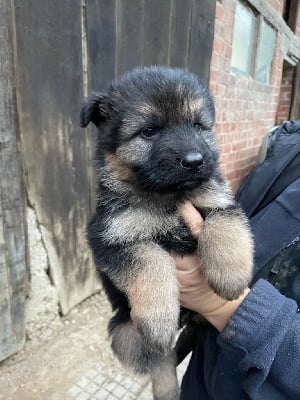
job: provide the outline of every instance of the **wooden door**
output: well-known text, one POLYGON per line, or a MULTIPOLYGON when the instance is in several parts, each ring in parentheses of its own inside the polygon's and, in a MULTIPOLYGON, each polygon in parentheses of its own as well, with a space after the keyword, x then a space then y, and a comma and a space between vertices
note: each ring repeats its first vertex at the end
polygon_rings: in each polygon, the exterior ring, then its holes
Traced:
POLYGON ((25 340, 24 321, 24 314, 27 276, 26 271, 26 245, 24 223, 24 202, 23 183, 20 152, 20 145, 18 133, 17 114, 15 92, 15 86, 13 48, 13 40, 12 11, 9 0, 0 0, 0 34, 1 38, 0 55, 0 361, 17 351, 23 346, 25 340))

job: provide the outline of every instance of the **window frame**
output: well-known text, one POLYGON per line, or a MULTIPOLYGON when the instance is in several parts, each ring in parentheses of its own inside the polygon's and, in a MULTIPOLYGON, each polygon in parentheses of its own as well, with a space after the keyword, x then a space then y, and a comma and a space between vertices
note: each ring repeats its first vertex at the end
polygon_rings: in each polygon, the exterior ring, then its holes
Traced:
MULTIPOLYGON (((257 15, 255 12, 255 10, 250 7, 248 7, 248 5, 241 1, 237 1, 236 6, 234 20, 233 38, 232 41, 232 50, 231 61, 232 63, 234 38, 235 34, 236 18, 237 7, 240 5, 249 10, 251 14, 251 19, 252 17, 254 22, 253 25, 253 33, 251 39, 251 50, 250 61, 248 66, 247 71, 238 68, 238 67, 230 65, 230 68, 233 73, 237 75, 248 76, 252 74, 253 68, 253 60, 254 56, 253 55, 256 50, 255 40, 257 36, 257 32, 258 28, 257 23, 257 15)), ((249 58, 249 53, 248 56, 249 58)))
POLYGON ((277 35, 277 31, 271 23, 265 18, 261 15, 259 15, 259 26, 257 34, 257 38, 256 45, 254 62, 253 69, 253 79, 257 82, 268 85, 271 83, 273 70, 273 64, 275 56, 276 48, 277 35), (267 81, 263 81, 257 78, 257 68, 259 59, 259 55, 258 53, 261 43, 260 41, 262 36, 261 35, 263 28, 264 24, 273 30, 275 34, 274 39, 274 45, 272 58, 270 66, 270 74, 269 72, 267 81))
MULTIPOLYGON (((250 65, 249 72, 241 70, 238 68, 231 65, 232 59, 232 55, 231 53, 230 68, 230 72, 235 75, 247 77, 251 77, 255 82, 266 85, 270 85, 272 80, 273 70, 273 65, 275 57, 277 44, 278 35, 278 31, 275 26, 262 15, 255 10, 248 1, 241 0, 237 0, 236 5, 240 4, 248 9, 254 16, 255 20, 253 32, 251 53, 251 60, 250 65), (258 61, 258 51, 260 44, 261 33, 262 29, 263 23, 267 24, 273 30, 275 34, 274 47, 268 80, 264 82, 256 78, 256 69, 258 61)), ((235 22, 234 24, 232 42, 232 50, 234 42, 235 22)), ((236 16, 236 8, 235 10, 235 14, 236 16)), ((235 16, 234 17, 234 23, 235 21, 235 16)))

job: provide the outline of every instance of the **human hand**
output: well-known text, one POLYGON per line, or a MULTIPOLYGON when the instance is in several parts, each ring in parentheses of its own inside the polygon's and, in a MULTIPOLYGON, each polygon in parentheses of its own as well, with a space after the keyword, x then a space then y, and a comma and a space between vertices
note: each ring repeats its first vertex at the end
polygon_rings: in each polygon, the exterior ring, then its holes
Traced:
MULTIPOLYGON (((220 331, 222 330, 231 316, 241 303, 248 293, 250 289, 246 289, 244 293, 236 300, 230 301, 223 299, 213 292, 209 286, 201 268, 201 261, 197 254, 183 256, 172 254, 176 264, 176 273, 179 284, 180 292, 180 304, 184 307, 197 312, 214 325, 220 331)), ((197 210, 188 200, 180 207, 180 212, 186 223, 189 227, 193 235, 198 238, 205 223, 197 210)))

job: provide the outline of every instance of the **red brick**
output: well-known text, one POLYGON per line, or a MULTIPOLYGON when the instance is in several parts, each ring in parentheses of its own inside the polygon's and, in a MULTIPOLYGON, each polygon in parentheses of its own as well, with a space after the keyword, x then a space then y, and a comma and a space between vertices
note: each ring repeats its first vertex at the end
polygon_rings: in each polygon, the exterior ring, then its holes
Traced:
POLYGON ((219 74, 219 72, 215 70, 211 70, 210 77, 211 82, 218 82, 219 74))
POLYGON ((219 53, 223 54, 224 53, 225 43, 223 40, 219 38, 215 38, 213 46, 213 49, 214 53, 220 54, 219 53))
POLYGON ((216 15, 215 15, 217 19, 221 20, 225 19, 224 18, 225 12, 224 14, 224 9, 223 5, 222 5, 218 2, 217 1, 216 8, 216 15))

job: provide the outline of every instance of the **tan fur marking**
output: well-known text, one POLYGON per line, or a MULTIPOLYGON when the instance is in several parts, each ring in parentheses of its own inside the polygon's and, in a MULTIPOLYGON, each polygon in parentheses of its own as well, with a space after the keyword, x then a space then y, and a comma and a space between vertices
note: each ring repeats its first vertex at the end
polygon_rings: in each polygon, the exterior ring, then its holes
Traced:
POLYGON ((131 321, 115 326, 112 332, 112 348, 121 363, 132 369, 137 373, 150 373, 152 378, 154 395, 154 399, 177 399, 178 393, 178 385, 176 375, 176 360, 173 350, 165 356, 161 353, 157 352, 152 353, 152 357, 149 358, 149 343, 143 340, 142 336, 138 332, 136 328, 131 321), (145 360, 141 365, 141 361, 146 354, 148 354, 147 361, 145 360), (165 394, 171 394, 173 397, 166 397, 165 394))
POLYGON ((252 236, 250 231, 242 217, 228 214, 225 215, 216 213, 206 219, 205 223, 198 242, 199 255, 202 261, 204 271, 212 288, 222 297, 229 299, 235 299, 243 292, 250 282, 253 270, 253 245, 252 236))
POLYGON ((119 146, 117 150, 117 156, 126 163, 131 164, 135 162, 147 162, 149 154, 151 147, 151 143, 147 142, 137 135, 126 143, 119 146))
POLYGON ((149 115, 155 114, 154 113, 159 115, 160 113, 156 106, 155 105, 148 102, 140 102, 135 105, 135 110, 144 116, 144 118, 149 118, 149 115))
POLYGON ((151 243, 136 245, 134 257, 135 261, 135 275, 132 279, 127 292, 128 298, 132 309, 131 313, 131 317, 141 333, 152 343, 163 349, 168 349, 177 330, 179 313, 178 286, 176 278, 174 261, 171 256, 158 245, 151 243))
POLYGON ((131 321, 127 322, 128 323, 121 324, 114 328, 113 335, 113 339, 112 346, 115 353, 118 357, 121 362, 130 367, 136 370, 139 366, 138 365, 139 354, 134 352, 141 352, 141 338, 131 321))
POLYGON ((137 330, 137 328, 133 324, 131 320, 127 322, 116 326, 112 332, 112 348, 121 363, 132 369, 137 373, 150 373, 156 365, 157 361, 157 353, 152 359, 148 358, 148 362, 141 364, 141 360, 143 359, 143 355, 149 352, 149 347, 147 342, 143 341, 142 337, 137 330))
POLYGON ((146 126, 148 120, 151 115, 156 115, 157 117, 161 117, 161 113, 154 105, 150 103, 145 101, 146 102, 141 102, 137 103, 133 106, 133 110, 128 111, 124 117, 122 121, 122 125, 121 136, 125 138, 126 137, 131 136, 138 130, 146 126))
POLYGON ((192 192, 189 198, 195 207, 200 208, 225 208, 229 206, 234 204, 234 200, 228 183, 225 180, 224 183, 217 183, 215 180, 211 179, 199 189, 192 192))
POLYGON ((124 117, 122 121, 121 137, 126 138, 126 137, 130 137, 138 130, 142 128, 145 124, 145 117, 136 113, 131 112, 129 111, 124 117))
POLYGON ((152 387, 153 391, 154 399, 169 399, 176 400, 179 395, 179 390, 177 378, 176 373, 176 367, 175 358, 170 357, 170 358, 163 362, 159 365, 151 376, 152 378, 152 387))
POLYGON ((194 115, 200 112, 202 107, 203 107, 203 100, 201 97, 195 98, 189 98, 189 97, 184 99, 184 110, 187 114, 190 113, 193 115, 194 115))
POLYGON ((105 162, 111 170, 111 171, 115 172, 117 178, 121 181, 129 182, 131 181, 133 176, 132 172, 129 167, 125 165, 119 157, 112 153, 106 153, 105 156, 105 162))
POLYGON ((176 214, 168 215, 160 213, 156 210, 151 210, 150 205, 146 210, 146 207, 137 206, 134 208, 129 208, 115 217, 107 224, 106 239, 107 241, 116 242, 116 241, 124 243, 133 241, 137 239, 140 240, 150 238, 159 233, 164 233, 170 230, 178 224, 178 217, 176 214))

